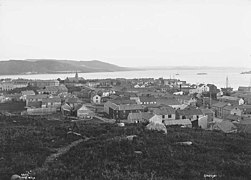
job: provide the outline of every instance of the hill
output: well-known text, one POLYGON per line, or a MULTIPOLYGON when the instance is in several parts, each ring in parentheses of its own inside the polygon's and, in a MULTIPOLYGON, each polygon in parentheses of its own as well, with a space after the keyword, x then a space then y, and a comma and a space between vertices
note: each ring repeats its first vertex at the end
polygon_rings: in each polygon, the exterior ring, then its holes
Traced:
POLYGON ((74 179, 78 180, 85 179, 119 179, 124 180, 151 179, 155 180, 174 179, 206 179, 205 175, 215 175, 216 179, 250 179, 251 175, 251 138, 250 134, 225 134, 221 132, 196 129, 173 127, 168 127, 166 135, 160 132, 146 130, 145 125, 127 125, 124 127, 119 127, 115 124, 107 124, 94 121, 84 121, 79 124, 73 124, 68 121, 56 121, 50 120, 40 117, 12 117, 0 116, 0 144, 0 175, 1 179, 10 179, 10 175, 23 173, 31 169, 36 179, 74 179), (47 164, 46 170, 40 169, 48 157, 56 152, 58 148, 63 148, 81 137, 72 134, 68 134, 69 128, 83 137, 89 137, 88 141, 83 141, 53 161, 47 164), (128 140, 124 138, 128 135, 137 135, 133 140, 128 140), (178 142, 191 141, 193 145, 182 145, 178 142))
POLYGON ((82 73, 97 72, 105 72, 124 71, 133 70, 132 68, 122 67, 108 63, 96 60, 88 61, 80 61, 66 60, 34 59, 29 59, 25 60, 18 60, 0 61, 0 75, 7 75, 28 74, 37 74, 58 73, 64 73, 75 72, 77 71, 82 73))

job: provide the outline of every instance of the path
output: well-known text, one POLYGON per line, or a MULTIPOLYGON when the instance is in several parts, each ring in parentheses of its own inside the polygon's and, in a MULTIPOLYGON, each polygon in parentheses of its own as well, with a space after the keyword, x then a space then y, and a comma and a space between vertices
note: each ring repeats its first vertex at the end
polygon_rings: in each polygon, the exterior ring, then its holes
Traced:
POLYGON ((59 148, 54 149, 58 152, 52 154, 46 158, 45 162, 44 163, 41 168, 36 168, 36 169, 32 171, 35 175, 37 171, 38 172, 39 172, 48 170, 49 166, 50 163, 54 161, 60 156, 66 153, 73 147, 77 145, 82 142, 89 141, 87 140, 91 139, 86 137, 85 139, 81 139, 77 140, 66 146, 59 148))

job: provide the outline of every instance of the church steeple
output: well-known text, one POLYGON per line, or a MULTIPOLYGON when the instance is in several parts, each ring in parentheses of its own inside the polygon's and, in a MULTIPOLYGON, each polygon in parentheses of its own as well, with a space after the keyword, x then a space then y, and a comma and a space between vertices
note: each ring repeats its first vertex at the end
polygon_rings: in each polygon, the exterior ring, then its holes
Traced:
POLYGON ((78 72, 76 70, 75 78, 78 79, 78 72))

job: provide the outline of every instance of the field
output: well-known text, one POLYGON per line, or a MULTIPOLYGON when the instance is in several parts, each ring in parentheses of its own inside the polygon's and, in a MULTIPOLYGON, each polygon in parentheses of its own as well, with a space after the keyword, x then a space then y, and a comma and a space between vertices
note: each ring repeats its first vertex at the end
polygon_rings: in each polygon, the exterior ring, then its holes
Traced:
POLYGON ((38 171, 34 176, 38 179, 71 179, 75 180, 86 179, 115 179, 119 180, 136 179, 150 179, 154 180, 175 179, 210 179, 215 175, 215 179, 250 179, 251 175, 251 134, 226 134, 219 132, 173 127, 168 127, 166 135, 161 132, 146 130, 144 125, 128 125, 124 127, 119 127, 115 125, 96 122, 80 123, 72 124, 68 122, 58 121, 49 121, 45 119, 23 119, 19 116, 15 121, 11 120, 1 119, 0 143, 4 145, 0 150, 0 176, 8 180, 11 174, 19 174, 25 171, 41 167, 47 156, 53 153, 53 149, 65 146, 78 138, 74 136, 66 136, 69 129, 81 134, 89 139, 73 147, 65 154, 48 164, 49 168, 45 171, 38 171), (193 145, 183 145, 179 142, 191 141, 193 145), (125 138, 129 135, 137 135, 133 140, 125 138))

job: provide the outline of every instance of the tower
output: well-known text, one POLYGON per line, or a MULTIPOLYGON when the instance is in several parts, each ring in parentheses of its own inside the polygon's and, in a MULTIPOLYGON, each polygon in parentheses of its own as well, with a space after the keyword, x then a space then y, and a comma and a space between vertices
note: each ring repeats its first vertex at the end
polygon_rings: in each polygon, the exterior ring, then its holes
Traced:
POLYGON ((78 79, 78 72, 76 70, 75 78, 78 79))

